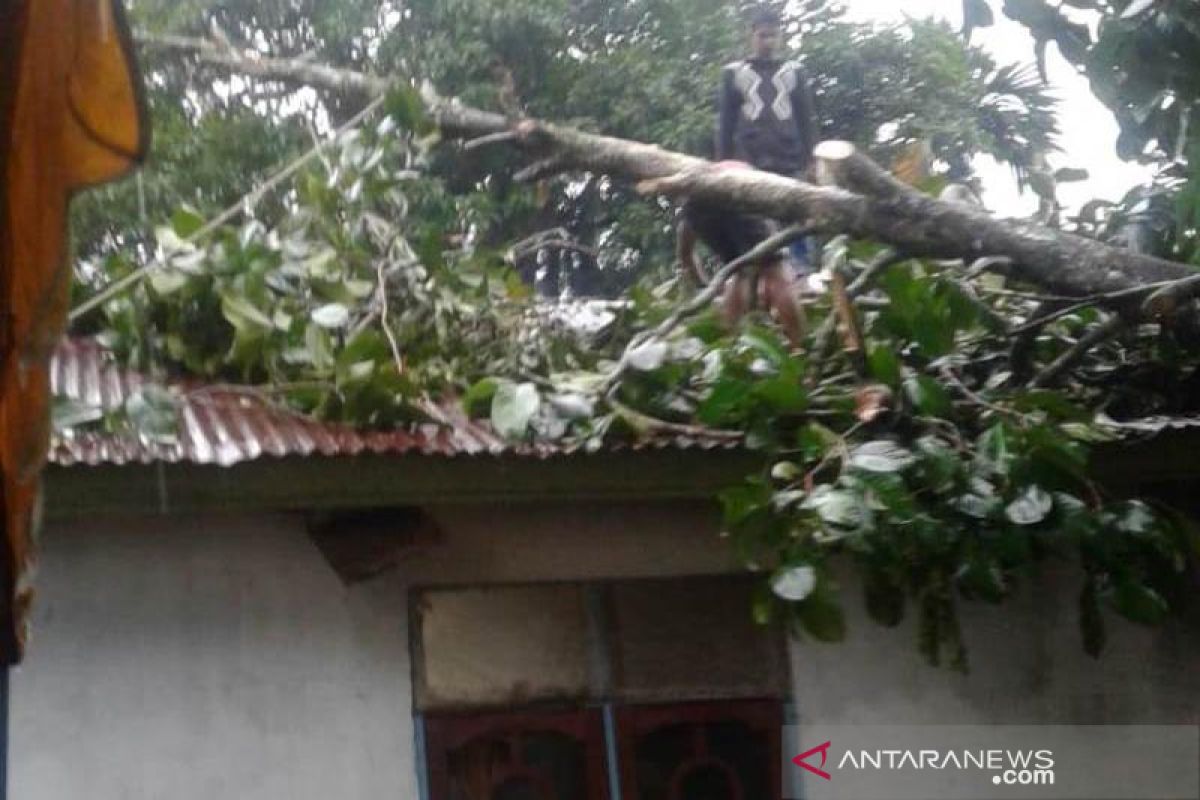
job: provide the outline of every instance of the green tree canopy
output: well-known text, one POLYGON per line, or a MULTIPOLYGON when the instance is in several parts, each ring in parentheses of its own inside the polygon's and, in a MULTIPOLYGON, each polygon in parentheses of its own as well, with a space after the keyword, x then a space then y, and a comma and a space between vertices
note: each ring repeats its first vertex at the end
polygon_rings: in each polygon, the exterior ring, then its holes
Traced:
MULTIPOLYGON (((498 110, 513 102, 528 114, 688 152, 703 153, 712 139, 718 68, 745 51, 746 23, 728 0, 611 3, 558 0, 424 0, 397 6, 360 3, 227 2, 218 5, 144 2, 136 6, 143 30, 207 36, 214 30, 243 48, 390 75, 415 75, 469 104, 498 110), (510 79, 513 98, 501 97, 510 79)), ((980 49, 968 47, 946 26, 929 22, 885 29, 847 21, 835 7, 811 1, 785 13, 786 25, 815 84, 822 131, 829 138, 851 139, 887 163, 910 142, 928 141, 937 157, 965 176, 971 157, 987 152, 1023 172, 1037 152, 1052 148, 1055 131, 1051 100, 1028 70, 998 65, 980 49)), ((139 184, 128 184, 87 197, 77 205, 76 236, 85 259, 122 251, 148 232, 138 208, 162 209, 187 204, 206 214, 223 207, 268 169, 310 142, 310 131, 347 118, 361 98, 261 80, 230 78, 229 71, 158 49, 146 50, 156 130, 155 153, 139 184)), ((649 206, 603 175, 574 175, 553 180, 540 195, 512 185, 513 156, 497 150, 471 155, 450 151, 431 153, 433 169, 455 196, 474 194, 476 237, 494 246, 560 227, 588 250, 541 253, 543 270, 574 295, 615 295, 646 274, 666 275, 670 262, 670 208, 649 206)), ((531 283, 539 266, 535 251, 518 266, 531 283)))
MULTIPOLYGON (((1200 119, 1200 14, 1191 0, 1075 0, 1065 3, 1050 3, 1043 0, 995 0, 1005 15, 1025 25, 1033 36, 1035 53, 1044 76, 1046 50, 1052 43, 1065 59, 1087 76, 1095 96, 1112 111, 1122 131, 1116 145, 1119 156, 1157 167, 1156 178, 1150 186, 1140 187, 1115 208, 1098 203, 1085 208, 1077 224, 1086 232, 1179 260, 1200 264, 1200 119)), ((986 22, 991 12, 980 13, 985 0, 966 0, 963 11, 969 22, 986 22)))

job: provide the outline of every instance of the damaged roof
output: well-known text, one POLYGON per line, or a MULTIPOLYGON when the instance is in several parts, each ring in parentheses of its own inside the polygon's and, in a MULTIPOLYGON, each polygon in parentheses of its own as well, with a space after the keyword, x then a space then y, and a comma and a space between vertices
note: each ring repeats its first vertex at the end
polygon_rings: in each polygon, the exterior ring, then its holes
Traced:
MULTIPOLYGON (((538 444, 506 442, 487 423, 467 418, 455 404, 438 410, 446 424, 427 423, 389 430, 359 430, 347 425, 318 421, 276 403, 251 387, 172 380, 164 385, 178 397, 179 423, 175 437, 152 437, 128 429, 115 432, 77 428, 54 432, 49 459, 59 466, 170 463, 229 466, 271 456, 352 456, 362 454, 415 454, 432 456, 513 455, 539 458, 583 452, 583 444, 538 444)), ((108 412, 118 410, 143 387, 156 381, 120 365, 103 345, 94 339, 66 339, 59 346, 52 361, 51 376, 53 394, 108 412)), ((739 443, 722 436, 656 435, 631 443, 613 444, 605 449, 733 449, 739 443)))

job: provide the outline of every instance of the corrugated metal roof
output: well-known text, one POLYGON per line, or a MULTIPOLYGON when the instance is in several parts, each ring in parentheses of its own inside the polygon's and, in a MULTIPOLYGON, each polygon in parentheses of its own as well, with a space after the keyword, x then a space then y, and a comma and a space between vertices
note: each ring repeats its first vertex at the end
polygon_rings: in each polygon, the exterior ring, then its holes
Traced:
MULTIPOLYGON (((360 453, 450 456, 503 453, 539 457, 582 452, 581 445, 509 444, 486 424, 467 418, 456 406, 437 410, 445 424, 428 423, 400 429, 366 431, 340 424, 320 422, 276 404, 247 386, 174 381, 166 385, 179 396, 180 416, 178 435, 172 440, 155 439, 129 431, 115 432, 71 430, 53 435, 49 461, 62 466, 167 462, 228 466, 266 456, 352 456, 360 453)), ((118 364, 101 344, 91 339, 66 339, 60 344, 52 363, 52 387, 55 394, 110 411, 121 408, 139 388, 153 381, 118 364)), ((711 449, 737 446, 730 438, 699 436, 654 436, 624 447, 643 448, 711 449)))

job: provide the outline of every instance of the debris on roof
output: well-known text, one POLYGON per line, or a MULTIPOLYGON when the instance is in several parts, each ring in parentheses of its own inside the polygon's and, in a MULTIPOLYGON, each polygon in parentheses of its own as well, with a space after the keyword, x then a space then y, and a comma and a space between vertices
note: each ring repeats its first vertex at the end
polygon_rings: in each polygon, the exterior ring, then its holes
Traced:
MULTIPOLYGON (((545 457, 586 452, 582 443, 513 443, 502 438, 485 422, 469 419, 455 403, 438 409, 445 424, 427 423, 389 430, 359 430, 344 424, 318 421, 276 403, 250 386, 174 381, 164 385, 178 399, 179 419, 176 435, 155 437, 129 430, 114 432, 76 427, 54 433, 49 461, 60 466, 174 462, 228 466, 268 456, 353 456, 361 453, 436 456, 509 455, 545 457)), ((118 364, 103 344, 91 339, 65 339, 59 346, 50 369, 53 394, 107 412, 121 409, 131 397, 157 382, 118 364)), ((708 449, 737 447, 726 437, 658 435, 633 443, 611 444, 610 449, 708 449)))

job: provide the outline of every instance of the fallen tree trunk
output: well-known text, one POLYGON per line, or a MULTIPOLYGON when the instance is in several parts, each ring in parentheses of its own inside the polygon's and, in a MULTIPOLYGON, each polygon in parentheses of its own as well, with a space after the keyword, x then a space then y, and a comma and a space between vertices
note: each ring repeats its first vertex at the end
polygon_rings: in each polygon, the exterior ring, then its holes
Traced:
MULTIPOLYGON (((433 117, 445 136, 470 139, 513 130, 513 142, 546 167, 538 171, 584 169, 621 176, 637 181, 642 191, 673 196, 692 196, 822 230, 890 244, 910 255, 971 261, 987 256, 1007 256, 1012 274, 1055 293, 1076 296, 1102 295, 1157 283, 1181 280, 1196 274, 1189 266, 1112 247, 1102 243, 1032 224, 999 219, 977 208, 938 200, 901 183, 847 142, 825 142, 816 149, 818 168, 828 186, 820 186, 755 170, 713 170, 709 162, 642 143, 586 133, 540 121, 524 120, 515 123, 501 116, 433 98, 433 117)), ((1139 297, 1135 295, 1127 301, 1135 308, 1139 297)))
MULTIPOLYGON (((510 143, 528 153, 533 163, 517 176, 527 181, 570 170, 585 170, 632 179, 643 193, 696 197, 825 232, 840 233, 888 244, 909 255, 972 262, 985 257, 1005 257, 1011 275, 1058 294, 1083 298, 1125 292, 1120 298, 1097 300, 1130 316, 1152 316, 1142 305, 1145 296, 1134 290, 1151 283, 1156 288, 1197 275, 1186 265, 1139 254, 1030 223, 999 219, 975 207, 936 200, 898 181, 847 142, 824 142, 816 152, 822 186, 750 169, 717 171, 705 160, 665 150, 657 146, 594 134, 533 119, 516 119, 466 106, 426 92, 426 104, 443 137, 491 145, 510 143)), ((207 41, 177 37, 141 37, 146 44, 181 51, 206 62, 262 78, 307 85, 339 93, 379 94, 391 85, 385 78, 303 61, 252 56, 207 41)), ((1174 298, 1190 298, 1200 286, 1189 282, 1174 298)))

